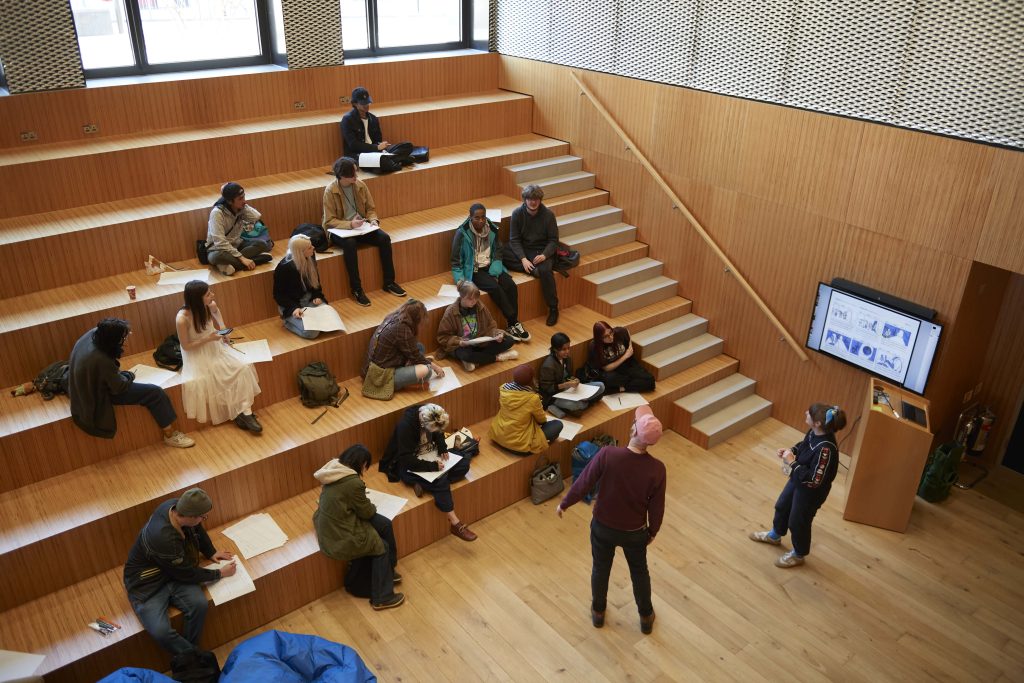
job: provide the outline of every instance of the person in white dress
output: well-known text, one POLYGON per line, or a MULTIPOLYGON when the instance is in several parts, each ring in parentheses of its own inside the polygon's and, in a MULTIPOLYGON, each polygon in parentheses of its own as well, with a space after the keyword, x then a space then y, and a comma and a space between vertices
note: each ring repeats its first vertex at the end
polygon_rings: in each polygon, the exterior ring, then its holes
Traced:
POLYGON ((176 317, 176 328, 181 347, 183 366, 182 402, 187 416, 200 422, 216 424, 232 419, 239 428, 258 434, 262 431, 262 426, 252 411, 253 398, 260 393, 257 374, 252 364, 247 364, 243 353, 232 348, 228 335, 218 333, 227 329, 209 286, 204 281, 194 280, 187 283, 184 290, 184 305, 176 317))

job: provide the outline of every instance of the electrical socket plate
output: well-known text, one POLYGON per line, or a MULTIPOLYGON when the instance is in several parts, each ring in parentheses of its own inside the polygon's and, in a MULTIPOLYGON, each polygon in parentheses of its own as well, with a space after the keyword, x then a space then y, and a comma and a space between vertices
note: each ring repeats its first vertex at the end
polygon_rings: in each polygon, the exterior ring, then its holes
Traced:
POLYGON ((295 109, 300 110, 302 110, 306 108, 306 103, 303 101, 295 101, 293 105, 295 109))
POLYGON ((38 134, 34 131, 22 131, 20 137, 22 142, 34 141, 38 140, 38 134))
POLYGON ((98 124, 85 124, 81 127, 83 128, 83 133, 88 134, 94 134, 98 132, 98 124))

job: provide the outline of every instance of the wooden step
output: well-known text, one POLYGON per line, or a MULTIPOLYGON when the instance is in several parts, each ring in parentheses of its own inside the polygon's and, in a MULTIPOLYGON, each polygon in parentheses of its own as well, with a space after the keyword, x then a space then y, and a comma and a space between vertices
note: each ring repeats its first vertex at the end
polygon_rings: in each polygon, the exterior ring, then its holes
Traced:
POLYGON ((675 280, 664 276, 660 276, 611 291, 607 294, 598 297, 598 311, 614 317, 633 309, 651 304, 674 295, 678 284, 675 280))
POLYGON ((579 172, 583 169, 582 158, 570 155, 563 155, 543 160, 505 166, 504 172, 507 181, 511 183, 512 187, 524 185, 536 180, 553 176, 579 172))
POLYGON ((568 236, 582 232, 622 222, 622 209, 609 205, 604 205, 596 208, 567 215, 559 216, 558 225, 560 238, 564 240, 568 236))
POLYGON ((597 296, 607 294, 616 289, 635 284, 661 275, 663 268, 662 262, 649 258, 645 258, 588 275, 584 279, 595 286, 597 296))
POLYGON ((688 437, 703 448, 709 449, 765 419, 771 416, 772 406, 771 402, 755 394, 748 396, 701 420, 692 424, 693 437, 688 437))
POLYGON ((665 350, 670 347, 706 332, 708 320, 691 313, 682 317, 660 325, 631 337, 631 341, 637 349, 640 357, 650 356, 665 350))
POLYGON ((533 183, 519 183, 520 191, 528 184, 537 184, 544 190, 544 200, 566 194, 581 191, 595 187, 596 175, 587 172, 580 171, 547 177, 533 181, 533 183))
POLYGON ((705 333, 698 336, 641 359, 641 361, 658 381, 721 353, 724 343, 720 338, 705 333))
POLYGON ((636 239, 636 227, 622 223, 614 224, 576 233, 562 238, 561 241, 572 249, 579 251, 581 255, 595 252, 632 241, 636 239))
POLYGON ((737 401, 755 393, 757 381, 738 373, 721 380, 715 384, 685 397, 675 403, 683 413, 686 426, 703 419, 737 401))

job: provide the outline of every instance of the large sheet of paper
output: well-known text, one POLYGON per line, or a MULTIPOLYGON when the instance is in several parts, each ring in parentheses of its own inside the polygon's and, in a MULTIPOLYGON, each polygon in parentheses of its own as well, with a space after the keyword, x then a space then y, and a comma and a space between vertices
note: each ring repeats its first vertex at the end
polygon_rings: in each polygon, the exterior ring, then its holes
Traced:
POLYGON ((492 222, 497 224, 501 222, 502 216, 502 210, 499 208, 492 209, 487 209, 485 212, 486 217, 492 222))
MULTIPOLYGON (((447 459, 441 471, 427 472, 412 472, 416 475, 428 481, 433 481, 448 471, 463 458, 460 456, 449 452, 447 459)), ((437 462, 440 459, 436 452, 430 454, 417 456, 421 459, 437 462)))
POLYGON ((433 395, 437 395, 441 393, 455 389, 461 386, 460 381, 451 367, 443 367, 444 373, 444 377, 438 377, 434 374, 429 381, 429 389, 433 395))
POLYGON ((4 650, 0 650, 0 681, 5 681, 31 677, 45 659, 45 655, 4 650))
POLYGON ((561 398, 574 401, 579 401, 586 400, 592 397, 599 391, 599 387, 594 385, 581 383, 574 388, 562 391, 553 395, 553 398, 561 398))
POLYGON ((333 331, 344 331, 345 327, 343 321, 337 311, 329 305, 324 304, 319 306, 305 308, 302 315, 303 325, 306 330, 333 331))
POLYGON ((191 270, 166 272, 161 273, 158 283, 160 285, 183 285, 192 280, 199 280, 204 282, 208 282, 210 274, 210 269, 191 270))
POLYGON ((343 229, 339 228, 332 228, 328 229, 328 232, 342 238, 355 237, 367 234, 379 229, 379 226, 368 221, 365 222, 358 228, 343 229))
POLYGON ((165 386, 168 381, 177 376, 177 373, 164 369, 141 364, 131 367, 130 372, 135 373, 135 382, 139 383, 152 384, 159 386, 165 386))
POLYGON ((391 520, 393 520, 402 509, 409 499, 370 489, 366 489, 367 498, 377 507, 377 512, 391 520))
POLYGON ((391 156, 391 154, 386 152, 365 152, 359 154, 358 161, 358 165, 362 168, 379 168, 381 164, 381 158, 384 156, 391 156))
POLYGON ((563 426, 561 431, 558 436, 559 439, 563 439, 571 442, 578 434, 582 428, 582 424, 577 423, 561 418, 556 418, 550 415, 546 415, 548 421, 557 419, 561 421, 563 426))
POLYGON ((634 408, 648 404, 647 400, 637 393, 620 393, 602 397, 601 401, 609 408, 615 411, 634 408))
POLYGON ((218 569, 234 561, 237 567, 235 574, 229 577, 222 578, 207 585, 211 598, 216 606, 255 591, 255 585, 244 564, 237 558, 231 561, 223 561, 207 566, 208 569, 218 569))
POLYGON ((460 297, 456 286, 451 284, 446 284, 441 286, 439 290, 437 295, 438 297, 455 299, 460 297))
POLYGON ((490 336, 482 336, 474 338, 465 340, 468 345, 478 345, 485 344, 490 342, 495 341, 495 338, 490 336))
POLYGON ((284 545, 288 537, 268 513, 259 513, 250 516, 223 531, 224 535, 231 539, 236 544, 240 555, 247 559, 284 545))
POLYGON ((249 364, 272 361, 273 357, 267 339, 262 339, 246 342, 241 342, 233 344, 231 348, 236 352, 240 352, 243 356, 243 360, 249 364))

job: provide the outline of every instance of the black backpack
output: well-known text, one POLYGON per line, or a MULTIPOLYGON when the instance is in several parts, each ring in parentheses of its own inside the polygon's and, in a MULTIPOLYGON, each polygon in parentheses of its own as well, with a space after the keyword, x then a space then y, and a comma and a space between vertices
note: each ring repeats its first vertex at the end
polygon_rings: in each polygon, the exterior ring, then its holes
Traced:
POLYGON ((69 367, 68 361, 59 361, 49 365, 39 373, 32 383, 37 391, 41 393, 44 400, 52 400, 56 394, 67 394, 69 367))
POLYGON ((183 364, 179 339, 175 333, 166 338, 155 350, 153 354, 154 360, 159 367, 176 372, 180 370, 183 364))
POLYGON ((309 238, 316 252, 327 252, 330 248, 330 242, 323 226, 317 224, 303 223, 291 232, 291 236, 295 236, 301 234, 309 238))
POLYGON ((216 657, 212 652, 200 650, 190 650, 173 656, 171 660, 171 676, 175 681, 203 683, 215 683, 220 679, 221 670, 216 657))
POLYGON ((340 388, 324 362, 316 361, 305 366, 298 374, 297 378, 301 401, 304 406, 309 407, 329 406, 337 403, 340 392, 340 388))

